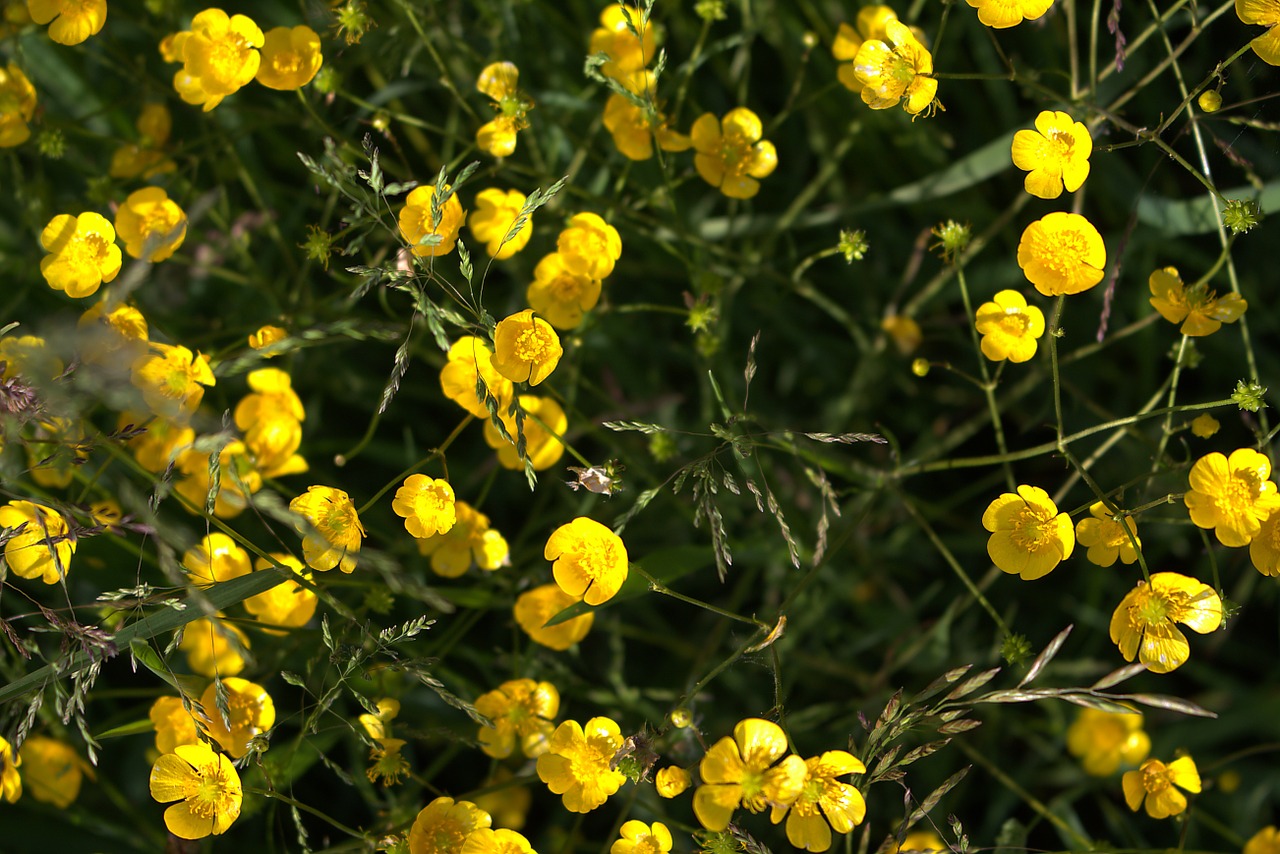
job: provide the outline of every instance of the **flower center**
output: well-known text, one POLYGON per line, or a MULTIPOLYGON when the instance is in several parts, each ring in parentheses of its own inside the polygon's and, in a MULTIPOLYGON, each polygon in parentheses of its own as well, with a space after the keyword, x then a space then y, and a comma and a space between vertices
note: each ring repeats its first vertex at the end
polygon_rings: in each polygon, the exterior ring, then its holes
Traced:
POLYGON ((193 814, 201 818, 211 819, 215 818, 228 797, 227 782, 219 765, 212 764, 196 770, 197 779, 186 798, 188 807, 193 814))
POLYGON ((514 347, 515 353, 518 359, 523 362, 539 363, 544 361, 548 358, 550 349, 550 342, 542 331, 536 325, 532 325, 527 329, 521 332, 517 338, 514 347))
POLYGON ((272 58, 272 68, 279 76, 292 76, 300 71, 302 63, 301 57, 297 51, 282 51, 275 54, 272 58))
POLYGON ((1088 244, 1084 235, 1075 229, 1063 229, 1046 235, 1037 260, 1059 277, 1071 278, 1083 264, 1088 251, 1088 244))
POLYGON ((212 43, 209 56, 209 65, 216 80, 225 85, 231 85, 242 69, 253 46, 240 36, 230 34, 212 43))
POLYGON ((1016 307, 1009 307, 1004 310, 1004 315, 1000 320, 999 326, 1003 332, 1014 337, 1022 337, 1026 335, 1030 326, 1030 319, 1024 311, 1016 307))
POLYGON ((61 254, 68 264, 78 268, 85 267, 96 267, 107 251, 108 243, 100 234, 94 233, 77 235, 66 245, 61 254))
POLYGON ((557 300, 566 303, 577 303, 582 292, 582 284, 579 278, 566 272, 553 279, 550 288, 555 295, 557 300))
POLYGON ((1168 789, 1171 785, 1170 775, 1165 765, 1157 760, 1145 764, 1142 770, 1142 780, 1144 789, 1151 794, 1158 794, 1168 789))
POLYGON ((1236 516, 1249 513, 1261 493, 1262 479, 1255 470, 1244 468, 1233 470, 1230 478, 1222 484, 1221 488, 1215 497, 1215 503, 1220 512, 1236 516))
POLYGON ((1012 542, 1021 549, 1028 551, 1039 551, 1054 538, 1051 529, 1052 519, 1047 510, 1028 504, 1018 512, 1013 521, 1011 537, 1012 542))
POLYGON ((607 574, 617 562, 614 545, 609 542, 591 542, 582 544, 579 559, 579 566, 585 575, 594 581, 598 581, 607 574))

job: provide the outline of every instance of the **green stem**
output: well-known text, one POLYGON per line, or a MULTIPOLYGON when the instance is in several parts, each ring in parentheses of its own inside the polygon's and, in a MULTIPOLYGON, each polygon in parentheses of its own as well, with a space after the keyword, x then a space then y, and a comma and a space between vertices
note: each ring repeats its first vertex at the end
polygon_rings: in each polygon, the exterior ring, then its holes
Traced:
POLYGON ((435 458, 443 455, 464 429, 474 418, 469 412, 438 447, 432 450, 430 454, 417 461, 400 473, 387 483, 357 511, 357 516, 361 516, 367 511, 394 486, 402 481, 435 458))

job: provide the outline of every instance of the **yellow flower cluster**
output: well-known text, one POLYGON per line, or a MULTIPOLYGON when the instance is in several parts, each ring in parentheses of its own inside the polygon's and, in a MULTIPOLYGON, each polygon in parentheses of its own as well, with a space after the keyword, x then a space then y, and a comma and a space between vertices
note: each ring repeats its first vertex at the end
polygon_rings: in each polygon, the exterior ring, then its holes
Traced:
POLYGON ((936 99, 938 85, 933 76, 933 59, 924 42, 924 34, 918 29, 905 25, 890 6, 872 5, 859 10, 854 26, 842 23, 832 46, 832 54, 840 64, 837 74, 840 83, 856 94, 872 109, 887 109, 901 104, 909 115, 928 114, 941 106, 936 99))

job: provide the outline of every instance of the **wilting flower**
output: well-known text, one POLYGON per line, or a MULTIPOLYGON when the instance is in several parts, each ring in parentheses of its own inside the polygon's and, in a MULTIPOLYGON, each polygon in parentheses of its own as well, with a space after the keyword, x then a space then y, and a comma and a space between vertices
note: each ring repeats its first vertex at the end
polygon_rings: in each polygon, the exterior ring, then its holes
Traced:
POLYGON ((492 571, 509 564, 509 545, 499 531, 490 528, 490 518, 463 501, 455 501, 455 524, 446 532, 417 540, 420 554, 430 557, 431 569, 435 574, 449 578, 461 576, 474 563, 484 571, 492 571))
POLYGON ((556 582, 565 593, 573 597, 584 597, 588 605, 599 605, 609 600, 617 593, 628 574, 628 555, 623 541, 607 527, 587 517, 577 517, 569 523, 562 525, 553 532, 545 545, 544 558, 554 562, 553 573, 556 582))
POLYGON ((193 19, 191 29, 181 41, 181 54, 185 64, 175 77, 175 88, 187 103, 201 104, 204 111, 213 110, 226 96, 235 92, 253 80, 259 69, 261 58, 257 49, 264 46, 264 34, 255 22, 241 13, 230 17, 221 9, 211 8, 198 13, 193 19))
POLYGON ((905 98, 904 110, 913 116, 927 110, 935 101, 938 85, 937 81, 930 76, 933 72, 933 59, 930 52, 905 24, 895 18, 884 21, 884 38, 866 40, 859 48, 854 61, 854 74, 858 82, 862 84, 861 98, 871 109, 886 109, 895 106, 905 98))
POLYGON ((1043 335, 1045 328, 1044 315, 1038 307, 1028 305, 1025 299, 1019 292, 1012 290, 1002 290, 993 296, 993 301, 982 304, 976 312, 976 329, 983 336, 980 342, 981 351, 988 359, 998 362, 1007 359, 1011 362, 1020 363, 1030 360, 1036 352, 1038 339, 1043 335))
POLYGON ((289 509, 307 518, 316 533, 310 533, 303 524, 297 522, 296 527, 304 534, 303 551, 306 564, 315 570, 326 571, 339 567, 343 573, 352 573, 356 564, 356 557, 365 533, 354 506, 346 492, 331 487, 312 485, 306 493, 291 500, 289 509))
POLYGON ((51 40, 64 45, 78 45, 99 32, 104 26, 108 11, 106 0, 27 0, 27 8, 32 20, 39 25, 49 24, 48 33, 51 40))
POLYGON ((164 815, 166 827, 176 836, 183 839, 196 839, 224 833, 239 816, 242 799, 241 781, 233 765, 227 757, 215 753, 204 743, 176 746, 174 753, 162 755, 156 762, 151 771, 149 784, 151 796, 161 803, 181 801, 167 808, 164 815))
POLYGON ((1018 575, 1024 580, 1035 580, 1046 575, 1071 554, 1075 543, 1073 526, 1067 513, 1059 513, 1056 505, 1043 489, 1021 484, 1015 493, 1004 493, 990 504, 983 515, 982 522, 985 529, 992 533, 987 546, 988 553, 993 563, 1004 572, 1018 575))
POLYGON ((773 806, 770 820, 776 825, 787 815, 786 831, 788 839, 795 848, 816 852, 826 852, 831 846, 831 830, 844 835, 864 820, 866 809, 864 798, 854 786, 836 781, 837 777, 855 773, 866 773, 864 764, 846 751, 835 750, 806 760, 806 775, 798 796, 789 808, 784 805, 773 806))
POLYGON ((1244 314, 1248 306, 1247 302, 1235 292, 1229 292, 1220 297, 1203 282, 1187 288, 1182 281, 1176 268, 1167 267, 1152 273, 1148 280, 1152 295, 1150 302, 1163 318, 1172 323, 1181 323, 1180 333, 1194 337, 1210 335, 1220 329, 1223 323, 1233 323, 1244 314))
POLYGON ((402 739, 387 737, 374 738, 375 744, 371 749, 369 757, 370 765, 366 770, 366 776, 371 783, 380 783, 385 787, 396 785, 400 782, 400 778, 409 772, 410 767, 408 761, 400 753, 406 742, 402 739))
POLYGON ((28 124, 34 113, 37 99, 35 89, 20 68, 11 62, 6 68, 0 68, 0 148, 16 147, 30 138, 30 130, 28 124))
POLYGON ((488 813, 467 801, 456 801, 448 797, 437 797, 417 814, 409 835, 409 854, 460 854, 466 838, 475 830, 490 827, 492 819, 488 813))
POLYGON ((94 294, 102 284, 112 282, 119 272, 122 262, 120 249, 115 244, 116 233, 111 223, 98 213, 86 212, 75 216, 63 214, 54 217, 41 233, 40 242, 48 254, 41 261, 41 273, 51 288, 65 292, 73 298, 82 298, 94 294))
POLYGON ((772 174, 778 164, 777 151, 772 143, 762 139, 763 126, 758 116, 749 109, 741 107, 732 110, 719 119, 707 112, 696 120, 691 131, 692 144, 696 150, 695 167, 702 178, 729 198, 748 199, 754 197, 759 191, 759 180, 772 174))
POLYGON ((494 355, 492 361, 493 367, 503 376, 513 382, 527 382, 531 387, 540 384, 555 370, 564 351, 560 343, 558 335, 548 322, 535 316, 532 309, 527 309, 504 319, 498 323, 494 333, 494 355))
POLYGON ((443 479, 433 479, 423 474, 414 474, 409 476, 398 490, 392 503, 392 510, 404 520, 407 531, 413 536, 420 539, 447 533, 455 523, 455 497, 452 487, 443 479))
MULTIPOLYGON (((1086 126, 1062 111, 1042 111, 1035 120, 1035 130, 1020 130, 1015 134, 1011 149, 1013 163, 1018 168, 1028 172, 1023 184, 1029 194, 1044 199, 1057 199, 1065 189, 1072 193, 1080 188, 1090 171, 1089 159, 1092 149, 1092 139, 1086 126)), ((971 6, 982 2, 984 8, 995 6, 1006 8, 1020 6, 1016 0, 968 0, 971 6)), ((1052 1, 1032 0, 1038 6, 1042 1, 1046 10, 1052 1)))
POLYGON ((626 782, 626 775, 611 768, 611 762, 616 752, 622 747, 623 739, 618 724, 607 717, 594 717, 583 725, 569 719, 560 724, 550 738, 547 751, 537 758, 537 773, 553 793, 561 795, 564 807, 571 812, 586 813, 600 806, 626 782))
POLYGON ((588 612, 548 628, 545 624, 553 617, 580 600, 565 593, 555 584, 545 584, 522 593, 514 604, 514 615, 517 622, 533 641, 554 650, 561 651, 566 650, 583 639, 589 631, 594 621, 594 613, 588 612))
POLYGON ((581 323, 584 313, 595 307, 601 294, 602 282, 584 273, 576 273, 567 265, 565 256, 555 251, 543 257, 534 269, 534 281, 527 287, 526 298, 531 308, 555 328, 562 330, 572 330, 581 323))
POLYGON ((1027 226, 1022 235, 1017 254, 1017 261, 1029 281, 1045 296, 1080 293, 1093 287, 1102 280, 1106 263, 1106 251, 1101 236, 1090 222, 1082 216, 1073 213, 1053 212, 1027 226))
POLYGON ((447 200, 439 206, 439 223, 433 218, 432 208, 437 190, 434 185, 422 185, 412 190, 406 198, 406 203, 399 213, 398 221, 401 234, 411 245, 412 254, 421 257, 433 257, 446 254, 454 249, 465 215, 456 193, 450 193, 447 200), (425 240, 430 236, 439 237, 438 243, 425 240))
MULTIPOLYGON (((530 464, 535 471, 546 470, 560 460, 564 452, 564 445, 560 437, 564 436, 568 426, 568 419, 559 403, 552 398, 529 395, 520 395, 517 403, 527 416, 523 422, 523 433, 526 445, 525 452, 530 464)), ((497 452, 500 465, 511 470, 523 470, 524 464, 517 451, 518 432, 514 416, 499 412, 500 417, 510 439, 504 438, 491 419, 485 421, 483 431, 486 443, 497 452)))
POLYGON ((524 223, 518 231, 508 239, 507 238, 527 200, 525 195, 516 190, 505 191, 495 188, 488 188, 478 193, 475 199, 476 208, 468 215, 467 224, 473 235, 485 245, 486 254, 497 260, 504 260, 516 254, 526 246, 532 234, 532 216, 526 216, 524 223))
POLYGON ((131 193, 116 212, 115 230, 125 243, 125 250, 130 257, 156 263, 171 257, 184 241, 187 228, 187 216, 161 187, 150 186, 131 193))
POLYGON ((840 83, 854 93, 860 93, 864 85, 858 80, 855 69, 857 53, 866 40, 886 40, 886 25, 888 21, 897 19, 897 13, 887 5, 863 6, 859 11, 854 26, 841 22, 832 46, 833 57, 840 63, 837 70, 837 76, 840 83))
POLYGON ((990 27, 998 29, 1012 27, 1026 20, 1036 20, 1046 13, 1054 0, 967 0, 969 5, 977 9, 980 22, 990 27))
POLYGON ((1145 810, 1150 817, 1158 819, 1180 814, 1186 809, 1187 803, 1185 796, 1178 789, 1194 793, 1201 792, 1201 781, 1195 764, 1191 756, 1183 756, 1167 764, 1155 759, 1147 759, 1138 770, 1126 772, 1121 780, 1127 806, 1135 812, 1145 805, 1145 810))
POLYGON ((1247 24, 1259 25, 1268 27, 1267 32, 1251 40, 1251 46, 1257 56, 1270 65, 1280 66, 1280 25, 1280 3, 1275 0, 1235 0, 1235 10, 1240 20, 1247 24))
POLYGON ((4 546, 5 564, 18 576, 31 579, 38 578, 47 584, 56 584, 66 576, 77 544, 63 516, 50 508, 29 501, 13 500, 0 507, 0 527, 14 530, 4 546))
POLYGON ((284 91, 300 89, 312 80, 321 67, 323 60, 319 36, 310 28, 304 25, 292 27, 275 27, 265 34, 261 50, 261 60, 255 78, 260 84, 272 89, 284 91))
POLYGON ((755 718, 741 721, 735 726, 733 737, 724 737, 710 748, 701 760, 700 772, 703 783, 695 793, 693 807, 699 822, 710 831, 722 831, 727 827, 734 811, 741 805, 754 813, 770 808, 790 806, 800 796, 807 773, 806 761, 793 754, 774 765, 788 749, 784 731, 775 723, 755 718))
POLYGON ((1271 463, 1267 456, 1249 448, 1236 449, 1228 458, 1217 451, 1201 457, 1193 466, 1189 474, 1189 490, 1184 497, 1192 522, 1201 528, 1214 530, 1218 540, 1225 546, 1236 547, 1247 545, 1260 530, 1261 523, 1280 510, 1280 494, 1271 478, 1271 463))
POLYGON ((483 69, 477 80, 477 89, 492 99, 494 108, 499 114, 496 118, 485 124, 477 131, 476 140, 477 147, 494 157, 509 157, 515 150, 518 131, 528 127, 527 113, 535 106, 518 88, 519 70, 513 63, 504 61, 491 64, 483 69))
POLYGON ((51 804, 59 809, 65 809, 73 803, 78 795, 87 765, 69 744, 45 736, 31 736, 23 742, 19 751, 19 758, 23 768, 24 785, 36 800, 51 804))
POLYGON ((217 703, 217 682, 211 683, 203 693, 200 703, 208 719, 207 728, 209 735, 233 758, 239 759, 248 752, 252 741, 257 735, 271 728, 275 721, 275 711, 273 699, 262 686, 237 677, 225 677, 220 680, 227 696, 228 720, 224 721, 217 703))
POLYGON ((1141 581, 1128 593, 1117 607, 1110 622, 1110 636, 1128 662, 1136 657, 1154 673, 1167 673, 1182 665, 1190 657, 1190 646, 1176 624, 1181 623, 1199 634, 1215 631, 1222 622, 1223 610, 1221 598, 1211 587, 1195 579, 1174 572, 1159 572, 1151 575, 1150 582, 1141 581))
POLYGON ((1072 755, 1080 758, 1085 772, 1095 776, 1108 776, 1114 773, 1122 762, 1134 766, 1146 758, 1150 749, 1150 738, 1142 728, 1143 717, 1139 712, 1125 713, 1109 712, 1083 707, 1067 732, 1067 746, 1072 755))
POLYGON ((1083 519, 1076 525, 1076 537, 1079 544, 1087 548, 1086 558, 1092 563, 1102 567, 1111 567, 1118 558, 1126 565, 1134 563, 1138 557, 1134 544, 1142 545, 1138 537, 1136 521, 1131 517, 1126 517, 1128 533, 1120 522, 1112 518, 1112 514, 1102 502, 1096 502, 1090 506, 1091 517, 1083 519), (1128 534, 1133 534, 1132 541, 1128 534))
POLYGON ((480 696, 474 703, 476 710, 493 722, 493 727, 481 726, 478 737, 483 752, 492 757, 502 759, 511 755, 518 741, 525 756, 536 757, 547 751, 548 739, 554 729, 553 721, 559 711, 560 697, 556 687, 548 682, 537 682, 527 678, 505 682, 496 689, 480 696))

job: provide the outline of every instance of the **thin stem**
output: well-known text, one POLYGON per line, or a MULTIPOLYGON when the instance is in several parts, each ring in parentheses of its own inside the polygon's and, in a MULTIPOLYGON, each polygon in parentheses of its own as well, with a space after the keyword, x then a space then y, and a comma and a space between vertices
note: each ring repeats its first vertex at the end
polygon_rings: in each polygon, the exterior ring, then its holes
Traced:
MULTIPOLYGON (((963 301, 973 346, 978 360, 982 380, 981 387, 985 396, 994 431, 998 449, 1002 455, 1008 454, 1008 449, 995 394, 996 383, 991 380, 986 357, 982 351, 977 329, 974 311, 968 291, 963 266, 957 264, 956 275, 963 301)), ((1002 465, 1007 486, 1010 492, 1016 491, 1016 483, 1011 464, 1006 460, 1002 465)))

